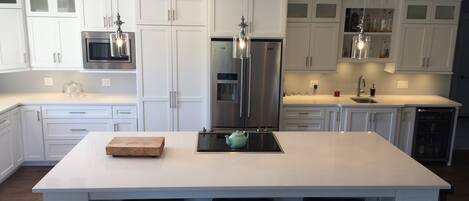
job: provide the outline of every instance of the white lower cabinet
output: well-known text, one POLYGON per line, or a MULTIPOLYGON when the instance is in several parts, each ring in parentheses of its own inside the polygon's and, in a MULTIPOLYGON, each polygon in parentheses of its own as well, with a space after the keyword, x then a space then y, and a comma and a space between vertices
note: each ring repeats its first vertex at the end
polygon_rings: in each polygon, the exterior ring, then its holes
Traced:
POLYGON ((14 148, 13 149, 13 158, 15 162, 16 167, 17 166, 22 164, 24 160, 23 142, 22 131, 21 110, 20 108, 16 108, 10 112, 11 129, 12 133, 12 144, 14 148))
POLYGON ((43 136, 42 123, 41 106, 24 106, 21 108, 22 128, 23 139, 24 149, 24 161, 41 161, 45 160, 44 149, 44 143, 43 136))
POLYGON ((49 140, 45 142, 45 146, 46 160, 49 161, 57 161, 61 160, 64 156, 74 148, 74 146, 78 144, 80 140, 49 140))
POLYGON ((114 119, 114 131, 117 132, 126 132, 137 131, 138 127, 137 124, 137 120, 135 119, 114 119))
POLYGON ((21 130, 20 126, 21 126, 20 110, 18 108, 11 111, 0 114, 0 183, 4 180, 17 168, 22 164, 23 160, 23 147, 21 130))
POLYGON ((396 140, 396 144, 398 147, 400 149, 407 154, 410 155, 412 154, 412 147, 415 122, 416 114, 416 108, 403 108, 401 112, 400 117, 399 134, 396 140))
POLYGON ((338 131, 339 125, 339 115, 340 109, 337 107, 309 107, 289 106, 285 106, 283 112, 282 122, 281 129, 283 131, 338 131))
POLYGON ((343 108, 342 126, 341 129, 342 131, 351 132, 376 132, 384 138, 392 143, 393 143, 396 135, 397 120, 398 108, 353 108, 343 108))
POLYGON ((114 131, 113 124, 113 119, 44 119, 43 123, 44 133, 44 140, 79 140, 85 137, 89 132, 110 131, 114 131))

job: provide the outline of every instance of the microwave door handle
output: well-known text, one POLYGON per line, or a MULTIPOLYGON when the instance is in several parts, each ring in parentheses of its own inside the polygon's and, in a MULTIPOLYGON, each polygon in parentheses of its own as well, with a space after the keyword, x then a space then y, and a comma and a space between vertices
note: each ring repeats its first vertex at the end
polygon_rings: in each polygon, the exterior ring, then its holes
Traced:
POLYGON ((240 112, 239 117, 242 118, 243 116, 243 109, 244 105, 243 101, 244 97, 244 79, 244 59, 241 59, 241 63, 240 68, 241 66, 240 84, 240 95, 239 99, 240 103, 240 112))

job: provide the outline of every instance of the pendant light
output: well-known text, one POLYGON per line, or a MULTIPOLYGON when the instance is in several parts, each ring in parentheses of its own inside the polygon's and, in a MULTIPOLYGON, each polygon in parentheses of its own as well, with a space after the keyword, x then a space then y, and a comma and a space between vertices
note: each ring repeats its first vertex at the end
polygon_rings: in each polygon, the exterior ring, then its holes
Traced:
POLYGON ((119 11, 119 1, 117 1, 117 19, 114 23, 117 27, 117 28, 116 32, 110 34, 111 55, 113 57, 128 57, 129 55, 129 38, 127 33, 123 33, 121 27, 124 23, 121 19, 121 17, 119 11))
POLYGON ((246 28, 248 27, 247 23, 245 22, 245 18, 243 15, 241 18, 241 23, 239 24, 240 30, 240 31, 239 35, 234 37, 233 40, 233 58, 238 59, 246 59, 250 57, 250 39, 248 35, 247 34, 246 28))
POLYGON ((366 35, 364 29, 365 31, 366 4, 366 0, 364 0, 363 14, 359 25, 357 26, 360 30, 358 36, 353 36, 352 53, 352 58, 355 59, 367 59, 368 57, 369 49, 371 41, 371 37, 366 35))

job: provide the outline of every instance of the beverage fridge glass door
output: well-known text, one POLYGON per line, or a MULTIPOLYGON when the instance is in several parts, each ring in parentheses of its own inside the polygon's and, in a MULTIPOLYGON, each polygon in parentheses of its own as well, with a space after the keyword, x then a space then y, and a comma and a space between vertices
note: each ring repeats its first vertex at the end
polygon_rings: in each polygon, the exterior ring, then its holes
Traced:
POLYGON ((244 127, 243 109, 241 106, 241 90, 243 86, 241 81, 245 78, 241 74, 241 60, 232 58, 232 40, 229 41, 212 41, 212 48, 211 52, 212 56, 211 77, 211 99, 212 127, 216 129, 221 129, 240 128, 244 127))
POLYGON ((281 41, 257 41, 253 40, 251 44, 251 57, 246 67, 247 71, 246 104, 246 128, 269 128, 274 130, 278 129, 279 114, 280 92, 281 64, 282 45, 281 41))

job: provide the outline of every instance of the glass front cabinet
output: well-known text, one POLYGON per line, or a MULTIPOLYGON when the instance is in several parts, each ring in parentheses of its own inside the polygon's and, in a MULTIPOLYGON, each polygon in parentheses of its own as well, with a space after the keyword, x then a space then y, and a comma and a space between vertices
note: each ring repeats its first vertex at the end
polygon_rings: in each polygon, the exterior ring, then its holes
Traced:
POLYGON ((441 24, 445 23, 452 24, 456 24, 458 23, 460 7, 460 1, 454 0, 438 0, 434 1, 426 0, 404 0, 402 11, 403 9, 402 15, 403 23, 436 23, 441 24))
POLYGON ((22 4, 20 3, 23 1, 19 0, 0 0, 0 8, 21 8, 22 4))
POLYGON ((27 16, 46 16, 69 17, 76 17, 78 12, 77 11, 77 2, 74 1, 76 0, 26 0, 26 6, 27 16))
POLYGON ((288 22, 339 22, 340 20, 341 0, 288 0, 288 22))

